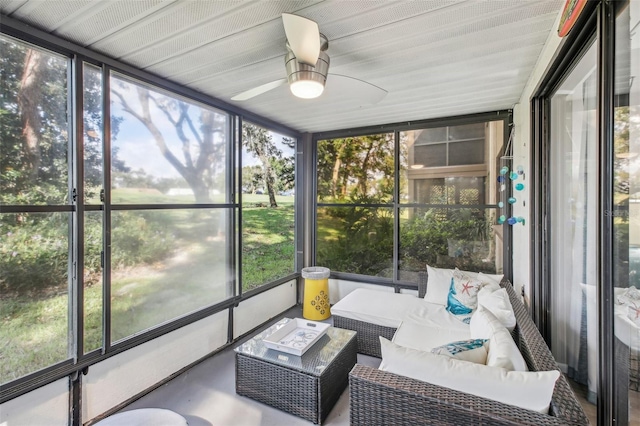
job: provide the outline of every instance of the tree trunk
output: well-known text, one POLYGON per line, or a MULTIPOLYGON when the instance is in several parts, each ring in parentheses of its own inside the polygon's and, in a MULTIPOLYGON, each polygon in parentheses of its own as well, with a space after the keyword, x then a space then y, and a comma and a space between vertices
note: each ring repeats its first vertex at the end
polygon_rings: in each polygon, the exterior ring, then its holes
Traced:
POLYGON ((33 182, 37 179, 40 167, 41 157, 39 140, 41 135, 42 121, 39 113, 38 106, 42 104, 43 93, 42 92, 42 76, 45 69, 45 64, 41 52, 31 49, 26 54, 25 60, 18 98, 18 102, 21 113, 21 117, 25 147, 30 168, 30 180, 33 182))
POLYGON ((273 171, 268 162, 270 160, 264 156, 261 160, 263 164, 264 182, 265 180, 266 188, 269 197, 270 207, 274 208, 278 206, 275 197, 274 180, 273 171))

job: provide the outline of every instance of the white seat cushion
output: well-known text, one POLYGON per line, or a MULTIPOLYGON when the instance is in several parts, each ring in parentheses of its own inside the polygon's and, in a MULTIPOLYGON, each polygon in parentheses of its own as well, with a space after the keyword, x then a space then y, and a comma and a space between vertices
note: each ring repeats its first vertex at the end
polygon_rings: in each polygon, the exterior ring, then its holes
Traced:
POLYGON ((332 314, 343 317, 382 326, 394 328, 398 328, 402 322, 404 316, 408 312, 418 309, 427 302, 410 294, 406 294, 385 292, 366 289, 356 289, 331 307, 332 314))
POLYGON ((381 337, 382 362, 379 369, 386 371, 441 386, 508 404, 543 413, 548 413, 549 406, 556 381, 560 376, 560 372, 556 370, 544 372, 532 372, 508 371, 502 368, 493 367, 455 359, 449 357, 399 346, 381 337))
MULTIPOLYGON (((435 348, 455 341, 470 340, 470 335, 469 326, 464 329, 449 328, 437 326, 432 324, 424 324, 411 319, 405 319, 397 330, 393 337, 393 342, 401 346, 418 350, 426 351, 430 351, 435 348)), ((452 317, 449 313, 444 311, 448 317, 452 317)), ((455 318, 453 320, 459 323, 455 318)))

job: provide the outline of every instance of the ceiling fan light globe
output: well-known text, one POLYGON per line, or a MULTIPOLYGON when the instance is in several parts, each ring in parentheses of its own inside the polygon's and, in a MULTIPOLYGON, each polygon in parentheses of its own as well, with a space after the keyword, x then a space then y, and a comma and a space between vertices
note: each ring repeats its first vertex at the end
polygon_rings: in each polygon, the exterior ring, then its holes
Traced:
POLYGON ((319 97, 323 93, 324 89, 324 85, 318 81, 310 80, 298 80, 290 83, 290 89, 293 95, 299 98, 307 99, 311 99, 319 97))

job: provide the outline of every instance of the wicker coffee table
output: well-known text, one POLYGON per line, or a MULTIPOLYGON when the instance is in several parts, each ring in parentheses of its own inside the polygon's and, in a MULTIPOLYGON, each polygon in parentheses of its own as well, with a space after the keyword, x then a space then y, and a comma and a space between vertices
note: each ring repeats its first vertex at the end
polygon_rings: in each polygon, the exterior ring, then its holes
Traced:
POLYGON ((236 393, 256 400, 305 419, 317 424, 321 423, 327 416, 348 384, 348 374, 356 363, 357 349, 356 332, 349 330, 345 330, 332 327, 301 357, 266 348, 262 340, 292 319, 285 318, 235 349, 236 355, 236 393))

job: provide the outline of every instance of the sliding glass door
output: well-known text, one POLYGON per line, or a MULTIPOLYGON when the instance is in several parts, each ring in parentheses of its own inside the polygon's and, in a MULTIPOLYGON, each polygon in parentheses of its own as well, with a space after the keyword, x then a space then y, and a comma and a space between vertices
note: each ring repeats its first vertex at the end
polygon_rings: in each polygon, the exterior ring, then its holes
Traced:
POLYGON ((625 419, 632 425, 640 425, 640 395, 639 391, 640 369, 640 95, 640 1, 630 1, 617 13, 615 40, 614 110, 613 207, 613 240, 614 289, 613 296, 614 358, 616 362, 614 373, 614 388, 619 424, 625 424, 625 419))
POLYGON ((595 405, 597 393, 597 360, 598 354, 596 288, 598 276, 597 265, 597 187, 598 183, 597 130, 597 98, 596 47, 595 41, 555 91, 550 99, 550 161, 549 180, 550 202, 549 206, 550 292, 551 348, 556 359, 570 379, 582 386, 589 402, 595 405))

